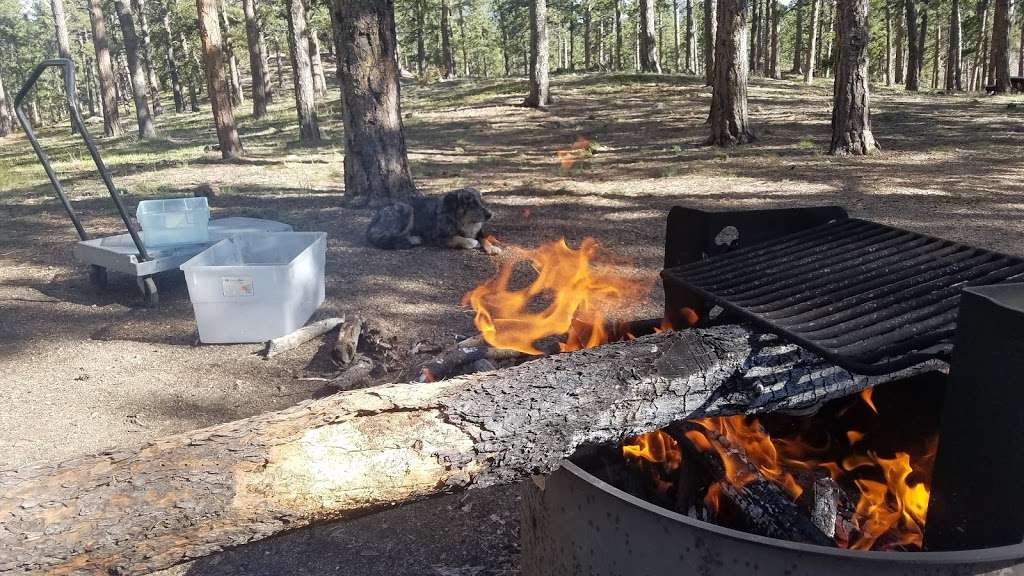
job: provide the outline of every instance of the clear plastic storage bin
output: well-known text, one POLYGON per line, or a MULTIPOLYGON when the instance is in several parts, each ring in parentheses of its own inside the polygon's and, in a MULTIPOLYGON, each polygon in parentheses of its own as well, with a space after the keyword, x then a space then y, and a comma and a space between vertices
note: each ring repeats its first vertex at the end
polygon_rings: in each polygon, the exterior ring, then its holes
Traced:
POLYGON ((207 343, 261 342, 286 335, 303 326, 325 299, 326 232, 280 232, 269 234, 243 234, 222 240, 180 266, 185 275, 201 341, 207 343))
POLYGON ((147 247, 154 247, 201 243, 208 242, 208 225, 210 213, 206 197, 188 198, 149 200, 142 201, 138 204, 136 215, 142 230, 142 240, 147 247))

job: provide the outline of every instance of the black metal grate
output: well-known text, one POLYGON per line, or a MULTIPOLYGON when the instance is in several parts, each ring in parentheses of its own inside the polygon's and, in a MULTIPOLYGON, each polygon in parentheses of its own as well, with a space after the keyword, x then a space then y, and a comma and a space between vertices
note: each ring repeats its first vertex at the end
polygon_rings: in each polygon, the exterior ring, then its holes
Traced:
POLYGON ((962 288, 1024 280, 1024 260, 859 219, 842 219, 704 260, 666 269, 662 273, 667 291, 678 286, 813 351, 856 373, 881 374, 905 368, 929 359, 946 357, 951 352, 962 288))

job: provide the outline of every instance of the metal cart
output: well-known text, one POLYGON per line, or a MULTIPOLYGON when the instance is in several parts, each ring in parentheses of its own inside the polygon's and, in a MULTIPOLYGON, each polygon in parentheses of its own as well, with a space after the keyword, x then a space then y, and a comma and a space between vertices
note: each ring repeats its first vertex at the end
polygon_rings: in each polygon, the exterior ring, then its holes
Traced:
POLYGON ((35 68, 27 81, 15 98, 15 111, 18 119, 80 239, 74 249, 74 256, 90 265, 90 281, 97 288, 106 289, 108 269, 133 276, 148 305, 155 306, 159 303, 158 289, 153 278, 156 274, 177 269, 181 264, 218 241, 238 233, 292 231, 292 226, 274 221, 240 217, 212 220, 209 224, 209 242, 147 249, 133 223, 102 159, 82 120, 76 96, 74 64, 70 59, 57 58, 43 61, 35 68), (22 106, 24 99, 47 67, 63 68, 64 87, 69 109, 72 129, 80 134, 127 230, 126 234, 93 238, 87 233, 51 166, 48 156, 39 143, 22 106))

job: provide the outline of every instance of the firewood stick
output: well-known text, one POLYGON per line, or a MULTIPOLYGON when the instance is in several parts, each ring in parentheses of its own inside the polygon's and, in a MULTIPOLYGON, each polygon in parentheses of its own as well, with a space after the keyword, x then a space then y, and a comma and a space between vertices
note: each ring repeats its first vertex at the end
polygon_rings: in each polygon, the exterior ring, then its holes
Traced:
POLYGON ((836 531, 836 524, 838 516, 838 501, 840 486, 830 477, 823 477, 816 480, 813 485, 813 508, 811 516, 812 521, 828 538, 834 538, 836 531))
POLYGON ((512 359, 524 356, 522 352, 514 350, 493 348, 488 346, 478 346, 474 347, 459 347, 449 350, 430 361, 419 366, 419 381, 424 382, 445 379, 462 366, 486 359, 487 360, 498 361, 512 359))
POLYGON ((345 324, 332 351, 332 358, 337 362, 344 365, 351 363, 356 356, 359 341, 363 325, 363 321, 358 315, 352 321, 345 324))
POLYGON ((341 390, 349 390, 366 384, 370 382, 371 373, 374 367, 373 361, 361 354, 356 354, 346 366, 343 372, 329 381, 329 385, 337 388, 341 390))
POLYGON ((327 333, 345 323, 345 317, 331 317, 314 323, 298 329, 290 334, 268 341, 265 353, 265 358, 270 358, 283 352, 291 350, 313 339, 321 336, 327 333))
POLYGON ((660 428, 682 418, 776 411, 854 394, 867 387, 909 376, 912 369, 878 377, 851 374, 806 351, 789 354, 779 342, 739 326, 721 326, 659 334, 588 350, 538 359, 503 370, 432 383, 394 384, 344 392, 283 410, 150 441, 144 445, 55 463, 41 463, 0 471, 0 570, 15 574, 145 574, 315 522, 356 517, 402 502, 410 502, 453 491, 512 483, 552 470, 581 445, 606 443, 660 428), (767 365, 786 372, 765 374, 767 365))
POLYGON ((723 435, 691 423, 673 424, 669 429, 672 436, 678 443, 687 446, 686 452, 698 456, 720 487, 722 496, 730 501, 741 513, 743 523, 750 532, 764 536, 825 546, 835 546, 834 540, 820 530, 816 524, 802 514, 799 508, 781 487, 764 477, 759 470, 749 459, 741 447, 733 443, 723 435), (718 454, 723 452, 729 454, 737 466, 742 469, 742 475, 753 479, 740 486, 731 482, 726 478, 724 466, 718 454), (703 434, 715 451, 702 450, 691 441, 687 435, 688 431, 696 431, 703 434))

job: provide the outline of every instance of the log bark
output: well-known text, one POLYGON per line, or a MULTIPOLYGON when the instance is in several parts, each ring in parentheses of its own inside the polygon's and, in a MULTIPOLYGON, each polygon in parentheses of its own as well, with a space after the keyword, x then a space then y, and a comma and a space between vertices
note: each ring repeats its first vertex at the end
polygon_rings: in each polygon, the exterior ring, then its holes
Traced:
POLYGON ((352 363, 356 357, 359 343, 363 327, 363 320, 357 316, 350 322, 346 323, 333 347, 331 354, 333 360, 337 363, 345 365, 352 363))
POLYGON ((465 489, 514 482, 553 469, 580 444, 618 441, 686 418, 792 409, 816 405, 909 373, 878 377, 854 376, 801 349, 734 325, 701 330, 671 331, 588 350, 540 359, 508 369, 432 383, 386 385, 342 393, 287 409, 153 441, 138 449, 114 451, 55 464, 42 463, 0 472, 0 572, 62 574, 81 573, 140 574, 150 572, 317 521, 355 517, 398 503, 465 489))
POLYGON ((831 155, 867 155, 877 151, 878 147, 873 137, 870 120, 870 101, 868 67, 868 49, 869 39, 868 16, 869 0, 845 0, 837 6, 841 32, 837 74, 834 83, 831 155))
POLYGON ((287 335, 268 341, 265 353, 265 358, 271 358, 279 354, 293 349, 308 341, 321 336, 337 328, 345 323, 345 317, 339 318, 328 318, 303 327, 287 335))
MULTIPOLYGON (((243 148, 237 132, 231 103, 224 71, 224 61, 225 55, 222 41, 216 0, 196 0, 197 6, 199 29, 202 44, 209 96, 221 153, 223 158, 240 158, 243 154, 243 148)), ((195 99, 191 94, 194 111, 197 107, 195 99)), ((187 48, 182 47, 187 53, 187 48)))

